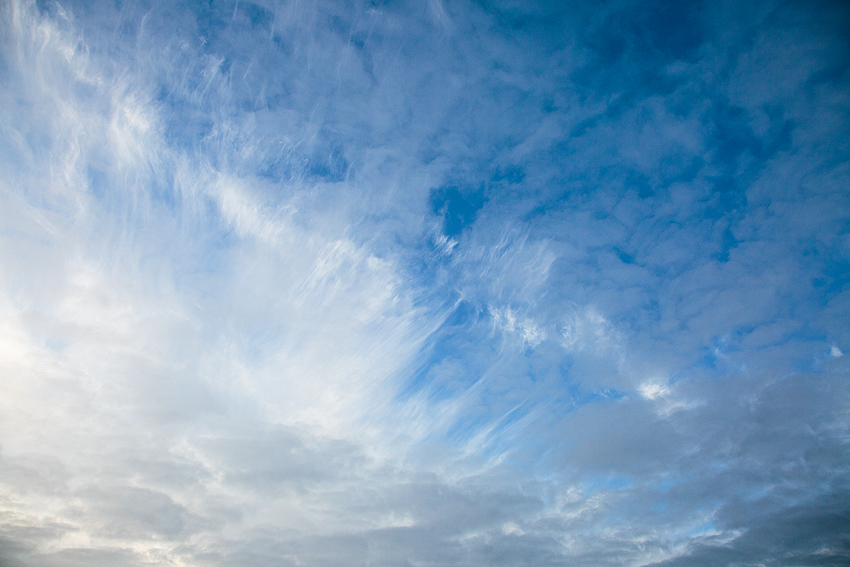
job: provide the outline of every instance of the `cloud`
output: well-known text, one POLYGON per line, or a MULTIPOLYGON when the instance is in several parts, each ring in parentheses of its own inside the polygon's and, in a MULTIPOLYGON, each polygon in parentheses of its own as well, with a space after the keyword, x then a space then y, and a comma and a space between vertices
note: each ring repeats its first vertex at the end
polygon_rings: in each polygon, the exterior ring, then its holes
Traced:
POLYGON ((240 2, 219 4, 6 3, 0 39, 0 562, 4 565, 310 565, 365 564, 515 565, 846 564, 847 401, 847 64, 843 6, 760 3, 750 6, 611 3, 565 10, 545 4, 240 2))

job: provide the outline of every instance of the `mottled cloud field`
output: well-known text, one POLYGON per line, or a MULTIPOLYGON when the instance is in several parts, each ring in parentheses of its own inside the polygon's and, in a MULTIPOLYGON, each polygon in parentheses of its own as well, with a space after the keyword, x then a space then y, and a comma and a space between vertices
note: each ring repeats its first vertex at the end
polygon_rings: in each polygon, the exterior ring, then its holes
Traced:
POLYGON ((2 0, 0 18, 0 566, 621 566, 846 566, 850 560, 850 288, 850 9, 845 2, 368 2, 318 1, 2 0))

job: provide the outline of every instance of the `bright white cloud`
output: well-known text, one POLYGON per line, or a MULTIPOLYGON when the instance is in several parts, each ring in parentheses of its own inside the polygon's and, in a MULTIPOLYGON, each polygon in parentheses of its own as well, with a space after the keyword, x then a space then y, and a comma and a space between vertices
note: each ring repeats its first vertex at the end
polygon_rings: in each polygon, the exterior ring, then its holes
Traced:
POLYGON ((0 565, 492 565, 803 564, 847 561, 840 528, 829 520, 847 513, 846 295, 846 104, 842 32, 809 9, 764 5, 776 18, 650 5, 638 12, 624 2, 562 14, 537 6, 430 3, 422 6, 268 3, 116 5, 11 1, 2 7, 0 41, 0 565), (764 86, 788 66, 775 97, 764 86), (727 24, 734 19, 759 29, 754 35, 727 24))

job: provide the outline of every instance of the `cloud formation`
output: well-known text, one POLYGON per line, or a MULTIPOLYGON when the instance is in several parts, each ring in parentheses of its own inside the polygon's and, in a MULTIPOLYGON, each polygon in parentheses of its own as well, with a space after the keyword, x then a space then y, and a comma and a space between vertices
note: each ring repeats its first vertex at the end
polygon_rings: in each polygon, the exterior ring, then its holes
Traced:
POLYGON ((0 23, 0 566, 88 565, 846 565, 850 557, 850 389, 848 385, 850 237, 848 233, 848 9, 841 3, 698 4, 613 2, 603 6, 500 2, 46 2, 8 1, 0 23))

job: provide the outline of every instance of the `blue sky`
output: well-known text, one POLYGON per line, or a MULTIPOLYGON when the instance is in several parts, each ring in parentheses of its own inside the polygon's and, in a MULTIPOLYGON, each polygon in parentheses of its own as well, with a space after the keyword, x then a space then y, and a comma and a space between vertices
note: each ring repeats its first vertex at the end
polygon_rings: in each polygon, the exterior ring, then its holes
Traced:
POLYGON ((842 565, 850 561, 850 246, 850 12, 845 2, 453 2, 7 1, 0 10, 0 566, 155 566, 842 565))

